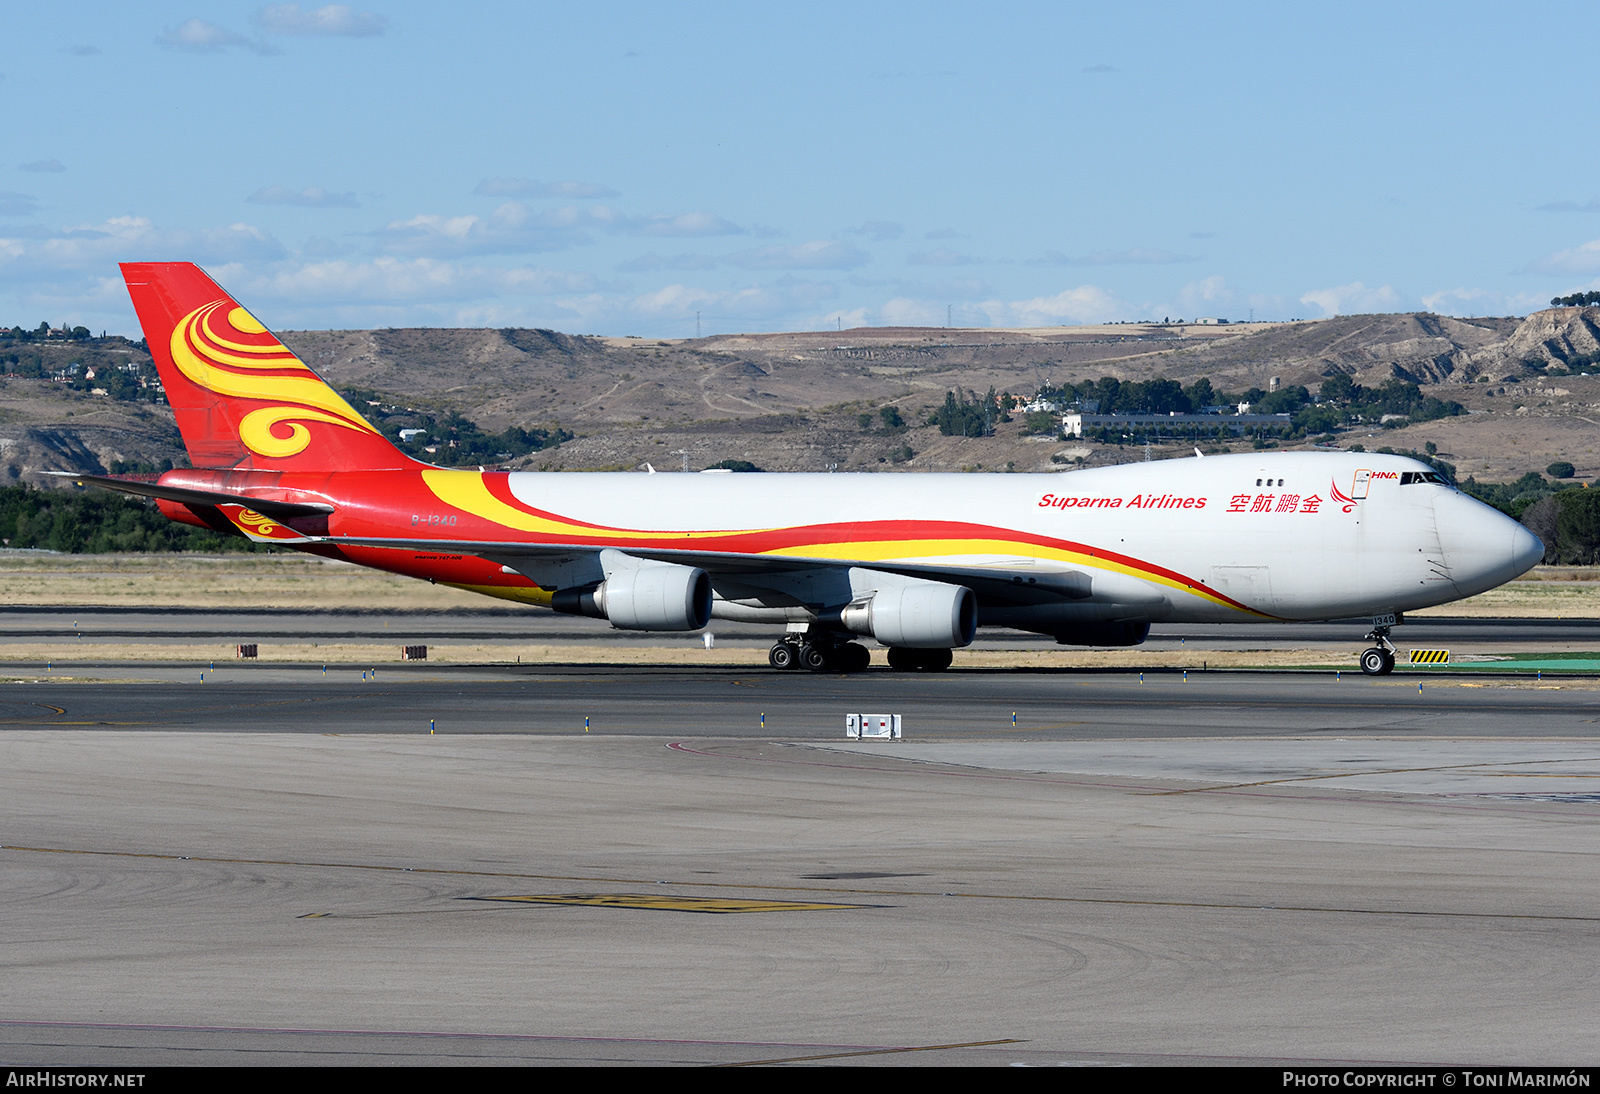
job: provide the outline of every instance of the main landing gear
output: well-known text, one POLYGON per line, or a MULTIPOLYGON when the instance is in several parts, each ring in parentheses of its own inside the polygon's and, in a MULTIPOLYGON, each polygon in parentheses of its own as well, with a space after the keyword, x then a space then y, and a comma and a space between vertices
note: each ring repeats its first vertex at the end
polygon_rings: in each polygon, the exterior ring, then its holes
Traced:
POLYGON ((769 664, 775 669, 784 670, 802 668, 815 672, 832 671, 850 673, 863 671, 870 666, 871 655, 867 647, 855 642, 841 641, 832 635, 808 633, 804 635, 788 635, 769 650, 769 664))
MULTIPOLYGON (((829 632, 808 631, 803 633, 792 633, 770 648, 769 665, 778 670, 805 669, 815 672, 833 672, 854 673, 868 669, 872 655, 866 646, 829 632)), ((887 662, 890 670, 901 671, 936 672, 948 669, 952 662, 952 651, 946 648, 919 649, 892 647, 887 650, 887 662)))
POLYGON ((1360 666, 1363 673, 1370 676, 1381 676, 1390 674, 1394 669, 1396 661, 1396 649, 1389 640, 1390 625, 1375 625, 1372 631, 1363 637, 1378 643, 1363 651, 1360 658, 1360 666))

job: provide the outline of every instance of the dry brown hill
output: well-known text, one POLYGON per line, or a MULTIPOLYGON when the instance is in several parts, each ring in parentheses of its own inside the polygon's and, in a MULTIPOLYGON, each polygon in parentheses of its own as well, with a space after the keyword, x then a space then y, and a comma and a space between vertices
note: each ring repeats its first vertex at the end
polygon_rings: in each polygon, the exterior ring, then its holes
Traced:
MULTIPOLYGON (((1563 376, 1553 364, 1600 352, 1600 308, 1556 308, 1527 317, 1458 319, 1428 314, 1360 315, 1310 322, 1214 326, 1131 324, 1025 330, 882 328, 665 340, 588 337, 525 329, 409 329, 287 332, 284 341, 338 388, 372 392, 379 401, 439 413, 457 411, 489 430, 563 426, 578 439, 530 457, 522 466, 560 469, 705 466, 722 459, 745 459, 771 470, 1055 469, 1078 459, 1093 464, 1143 457, 1144 451, 1026 437, 1019 421, 986 438, 945 438, 923 423, 949 390, 1031 392, 1046 382, 1166 377, 1187 383, 1206 375, 1223 392, 1268 387, 1271 378, 1312 388, 1338 371, 1372 387, 1395 375, 1469 407, 1471 415, 1340 439, 1344 442, 1419 449, 1430 440, 1466 474, 1505 479, 1565 458, 1590 478, 1600 475, 1600 376, 1563 376), (893 404, 916 428, 894 435, 877 430, 876 410, 893 404)), ((165 407, 116 402, 42 380, 0 380, 0 481, 41 480, 40 469, 182 457, 165 407)), ((94 348, 48 347, 57 356, 94 348)))

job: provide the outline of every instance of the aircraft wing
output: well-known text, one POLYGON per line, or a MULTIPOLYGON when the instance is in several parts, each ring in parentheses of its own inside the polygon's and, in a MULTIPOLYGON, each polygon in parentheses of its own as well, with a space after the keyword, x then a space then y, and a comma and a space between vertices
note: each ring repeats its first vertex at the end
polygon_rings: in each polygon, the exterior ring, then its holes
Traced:
MULTIPOLYGON (((1090 575, 1079 571, 1041 571, 1023 576, 1015 567, 949 566, 936 564, 797 557, 629 546, 622 551, 636 558, 699 568, 716 578, 725 577, 744 585, 762 585, 761 577, 821 570, 867 569, 909 577, 967 586, 987 604, 1026 604, 1053 598, 1085 599, 1092 595, 1090 575)), ((484 541, 334 536, 314 540, 319 543, 471 555, 517 570, 536 569, 536 563, 560 563, 580 557, 593 557, 597 570, 601 546, 484 541)))

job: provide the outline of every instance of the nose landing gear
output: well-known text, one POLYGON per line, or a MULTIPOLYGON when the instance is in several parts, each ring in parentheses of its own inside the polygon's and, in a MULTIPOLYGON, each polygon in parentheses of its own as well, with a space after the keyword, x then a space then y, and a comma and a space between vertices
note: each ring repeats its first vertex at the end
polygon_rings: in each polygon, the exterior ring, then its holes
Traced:
POLYGON ((1390 674, 1394 669, 1396 661, 1396 651, 1389 639, 1391 624, 1375 624, 1373 630, 1363 637, 1378 643, 1363 651, 1360 657, 1360 666, 1363 673, 1370 676, 1381 676, 1390 674))

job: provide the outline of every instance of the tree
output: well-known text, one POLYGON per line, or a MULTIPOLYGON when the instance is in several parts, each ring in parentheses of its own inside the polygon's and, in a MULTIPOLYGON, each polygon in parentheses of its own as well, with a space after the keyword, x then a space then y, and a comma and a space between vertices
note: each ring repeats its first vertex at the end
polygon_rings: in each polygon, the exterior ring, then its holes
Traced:
POLYGON ((1335 401, 1341 403, 1347 403, 1359 400, 1363 389, 1353 381, 1349 375, 1344 373, 1338 373, 1323 381, 1319 389, 1321 398, 1326 401, 1335 401))
POLYGON ((1198 411, 1217 403, 1218 397, 1214 390, 1209 378, 1203 377, 1184 390, 1193 410, 1198 411))
POLYGON ((1569 479, 1574 477, 1576 469, 1572 463, 1563 461, 1557 461, 1547 466, 1546 473, 1553 479, 1569 479))
POLYGON ((977 437, 986 435, 988 423, 982 408, 958 400, 957 393, 952 391, 947 393, 945 404, 934 414, 932 423, 937 425, 942 435, 970 437, 977 437))
POLYGON ((1557 562, 1557 528, 1560 509, 1559 499, 1553 497, 1545 497, 1531 504, 1523 512, 1521 523, 1540 539, 1545 546, 1544 562, 1548 564, 1557 562))
POLYGON ((1561 492, 1554 500, 1559 501, 1560 509, 1556 524, 1556 542, 1560 561, 1571 564, 1594 565, 1600 555, 1600 490, 1572 489, 1561 492))

